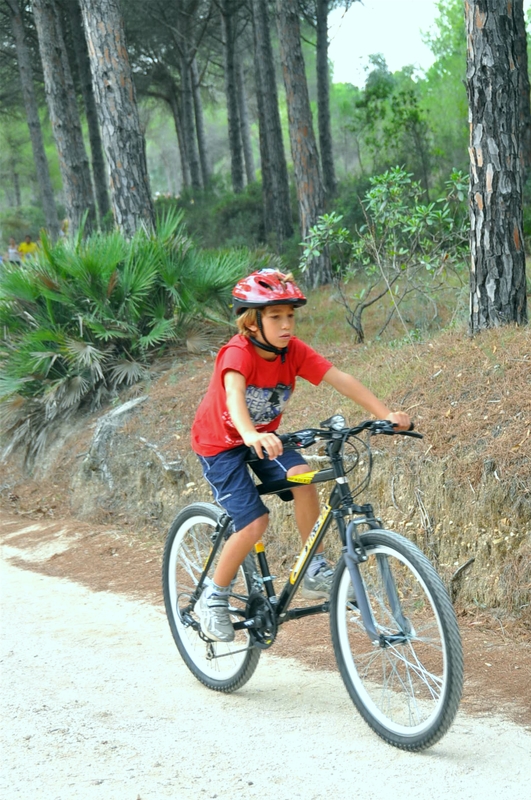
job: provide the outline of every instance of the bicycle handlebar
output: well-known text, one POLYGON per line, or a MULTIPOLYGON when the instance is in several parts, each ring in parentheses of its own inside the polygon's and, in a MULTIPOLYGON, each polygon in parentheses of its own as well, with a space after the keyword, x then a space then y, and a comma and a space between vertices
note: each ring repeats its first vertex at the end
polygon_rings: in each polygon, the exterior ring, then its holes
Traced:
MULTIPOLYGON (((320 428, 308 428, 290 433, 276 434, 286 450, 295 450, 309 447, 318 441, 342 438, 346 441, 350 436, 355 436, 364 431, 368 431, 370 435, 399 435, 422 439, 423 435, 413 430, 414 425, 408 430, 396 430, 396 425, 388 420, 367 420, 353 427, 339 427, 344 420, 337 415, 322 423, 320 428)), ((251 446, 251 460, 258 459, 255 449, 251 446)), ((267 456, 265 449, 263 453, 267 456)))

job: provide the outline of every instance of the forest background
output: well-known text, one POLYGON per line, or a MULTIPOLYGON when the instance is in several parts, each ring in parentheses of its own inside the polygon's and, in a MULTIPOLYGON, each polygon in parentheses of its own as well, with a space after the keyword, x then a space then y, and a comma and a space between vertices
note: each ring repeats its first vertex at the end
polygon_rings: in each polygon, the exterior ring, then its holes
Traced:
MULTIPOLYGON (((134 1, 121 6, 139 106, 141 130, 145 137, 149 179, 155 202, 161 206, 171 202, 184 210, 188 229, 206 247, 260 246, 267 242, 261 202, 261 175, 252 21, 244 3, 237 3, 237 63, 239 86, 231 89, 238 98, 241 113, 243 173, 234 192, 227 114, 227 97, 222 4, 194 2, 191 20, 204 137, 203 174, 194 180, 183 152, 184 133, 179 131, 180 63, 173 18, 165 16, 159 2, 139 3, 134 1), (197 191, 208 174, 208 192, 197 191)), ((466 36, 462 1, 436 2, 437 13, 434 25, 423 36, 433 55, 433 63, 425 72, 412 65, 391 73, 382 53, 375 52, 366 65, 365 84, 335 83, 330 64, 329 87, 329 122, 333 146, 333 167, 326 207, 342 215, 348 227, 363 223, 361 200, 369 187, 370 177, 399 164, 421 183, 427 201, 443 195, 451 173, 468 171, 468 114, 465 82, 466 36)), ((11 235, 19 242, 27 232, 36 239, 46 220, 39 193, 19 74, 10 16, 4 0, 0 15, 2 46, 0 54, 0 243, 4 250, 11 235)), ((24 17, 47 160, 60 221, 66 216, 58 157, 45 100, 42 67, 29 3, 24 17)), ((85 148, 95 162, 104 158, 94 150, 83 100, 83 72, 80 68, 79 16, 71 9, 78 3, 65 0, 57 4, 63 18, 65 38, 80 112, 85 148)), ((302 42, 306 75, 315 129, 318 121, 315 3, 307 3, 307 13, 301 16, 302 42)), ((293 224, 298 223, 279 42, 272 12, 270 26, 283 142, 291 178, 293 224)), ((283 243, 282 252, 290 267, 298 265, 300 231, 283 243)), ((108 199, 101 200, 101 225, 112 225, 108 199)), ((352 3, 325 3, 335 17, 352 3)), ((525 233, 530 233, 529 203, 526 203, 525 233)), ((408 42, 408 30, 396 30, 396 37, 408 42)), ((358 55, 352 51, 352 61, 357 63, 358 55)))

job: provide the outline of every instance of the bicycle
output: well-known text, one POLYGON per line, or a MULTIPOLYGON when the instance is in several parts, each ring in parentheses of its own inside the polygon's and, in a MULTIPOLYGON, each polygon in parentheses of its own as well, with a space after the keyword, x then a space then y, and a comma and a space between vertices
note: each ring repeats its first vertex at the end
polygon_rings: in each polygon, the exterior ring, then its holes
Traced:
POLYGON ((390 745, 416 752, 434 745, 447 732, 457 712, 462 691, 463 661, 460 634, 451 600, 437 572, 417 546, 398 533, 383 529, 370 504, 357 505, 354 500, 369 484, 372 471, 371 437, 375 435, 402 435, 423 438, 416 431, 397 431, 389 421, 367 421, 349 428, 342 417, 337 414, 316 427, 280 435, 285 449, 300 449, 324 442, 328 466, 257 487, 260 494, 276 494, 289 500, 290 489, 298 484, 334 481, 330 496, 278 596, 262 541, 244 561, 231 585, 229 607, 236 635, 232 643, 213 642, 204 635, 194 609, 208 576, 213 574, 222 543, 232 533, 231 519, 222 509, 209 503, 193 503, 179 512, 168 533, 163 560, 163 593, 169 624, 179 652, 194 676, 212 690, 231 693, 246 684, 257 667, 261 652, 273 645, 280 625, 312 614, 330 613, 331 634, 336 663, 352 701, 367 724, 390 745), (341 539, 342 553, 336 567, 329 601, 303 607, 290 607, 306 570, 333 522, 341 539), (363 465, 367 466, 361 481, 351 490, 347 475, 363 465))

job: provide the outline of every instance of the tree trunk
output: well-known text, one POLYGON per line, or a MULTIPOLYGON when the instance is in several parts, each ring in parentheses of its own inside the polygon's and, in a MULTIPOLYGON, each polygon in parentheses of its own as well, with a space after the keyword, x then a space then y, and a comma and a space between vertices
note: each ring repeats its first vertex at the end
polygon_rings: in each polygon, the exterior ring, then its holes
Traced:
POLYGON ((238 103, 237 70, 235 51, 235 5, 233 0, 221 0, 220 5, 224 53, 225 91, 227 108, 229 149, 230 153, 232 186, 235 193, 241 192, 244 187, 244 171, 242 143, 238 103))
POLYGON ((197 144, 194 114, 194 102, 190 61, 189 52, 185 40, 180 47, 182 51, 180 60, 181 86, 181 102, 182 126, 191 179, 191 185, 194 190, 199 190, 202 188, 200 163, 197 144))
POLYGON ((131 236, 143 225, 153 229, 155 220, 147 169, 144 140, 140 127, 134 86, 126 48, 123 21, 118 0, 80 0, 93 80, 93 84, 105 152, 109 167, 113 214, 117 225, 126 236, 131 236))
POLYGON ((95 209, 88 160, 84 145, 76 99, 59 17, 54 0, 34 0, 33 9, 43 67, 46 92, 52 127, 59 157, 67 215, 71 224, 71 229, 76 230, 80 227, 84 214, 88 212, 84 230, 89 233, 95 221, 95 209))
POLYGON ((516 25, 515 55, 521 78, 520 102, 521 100, 520 115, 522 157, 524 169, 524 181, 531 168, 531 108, 530 85, 528 67, 527 31, 523 4, 523 0, 514 0, 514 10, 516 25))
POLYGON ((238 105, 245 169, 247 183, 253 183, 256 179, 254 159, 252 148, 249 119, 248 107, 245 89, 245 84, 241 54, 239 54, 237 60, 237 83, 238 105))
POLYGON ((316 29, 317 33, 316 42, 316 60, 319 142, 324 189, 328 198, 332 198, 336 191, 336 180, 333 153, 330 114, 329 79, 328 46, 328 16, 329 0, 316 0, 316 29))
POLYGON ((284 148, 278 102, 276 79, 270 35, 267 3, 257 0, 253 0, 252 4, 255 47, 255 78, 258 107, 262 182, 262 188, 264 200, 264 226, 266 234, 274 232, 279 250, 284 241, 292 236, 293 232, 288 173, 284 148))
POLYGON ((72 38, 74 47, 86 117, 92 158, 92 172, 100 222, 101 223, 110 210, 110 205, 108 189, 108 177, 103 152, 96 105, 94 95, 88 52, 83 29, 82 16, 78 0, 70 0, 69 4, 72 38))
POLYGON ((201 169, 202 183, 204 188, 208 187, 211 175, 210 170, 206 137, 202 102, 200 90, 200 77, 196 59, 192 60, 191 70, 194 104, 195 119, 199 157, 201 169))
POLYGON ((280 250, 282 240, 280 234, 276 231, 273 224, 274 218, 275 200, 272 183, 271 164, 266 133, 267 122, 265 108, 265 103, 260 76, 260 67, 257 54, 256 41, 255 37, 254 61, 255 67, 255 85, 257 104, 259 132, 259 140, 261 175, 262 202, 264 237, 268 241, 270 233, 276 233, 277 246, 280 250))
MULTIPOLYGON (((317 222, 318 217, 324 213, 324 195, 319 168, 319 160, 312 122, 312 117, 300 38, 299 12, 297 0, 276 0, 278 28, 288 111, 290 138, 298 200, 301 235, 305 241, 311 227, 317 222)), ((328 254, 324 253, 312 260, 308 269, 308 277, 311 285, 315 286, 328 282, 331 276, 328 254)))
POLYGON ((13 185, 15 200, 15 205, 18 210, 21 206, 21 198, 20 185, 19 174, 14 165, 12 165, 12 171, 13 185))
POLYGON ((26 42, 23 22, 18 0, 6 0, 9 9, 15 43, 23 97, 37 177, 40 199, 45 217, 47 231, 53 241, 58 237, 60 228, 57 213, 53 189, 50 177, 49 167, 45 152, 40 121, 34 87, 30 53, 26 42))
POLYGON ((523 238, 521 140, 521 123, 520 116, 522 75, 513 57, 517 32, 512 0, 470 0, 466 3, 467 47, 467 87, 469 103, 470 137, 470 210, 471 230, 470 333, 512 322, 523 324, 527 322, 525 261, 523 238))
POLYGON ((178 94, 178 90, 173 81, 169 87, 169 103, 171 108, 175 126, 178 142, 181 166, 182 182, 185 189, 190 186, 190 173, 188 159, 184 134, 182 128, 182 118, 178 94))

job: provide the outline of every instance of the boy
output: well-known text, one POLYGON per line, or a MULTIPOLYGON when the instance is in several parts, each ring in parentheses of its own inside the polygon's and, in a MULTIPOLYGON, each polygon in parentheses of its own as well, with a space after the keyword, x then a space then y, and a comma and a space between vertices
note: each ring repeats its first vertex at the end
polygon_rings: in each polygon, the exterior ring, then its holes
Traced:
MULTIPOLYGON (((235 531, 225 543, 211 583, 204 590, 196 606, 203 631, 211 640, 230 642, 235 636, 228 609, 230 584, 243 560, 262 537, 268 525, 268 510, 262 501, 249 474, 245 459, 249 447, 254 447, 260 459, 251 466, 261 481, 278 479, 308 471, 308 466, 298 451, 283 452, 282 443, 274 432, 279 426, 283 410, 294 389, 296 377, 301 376, 316 386, 323 380, 379 419, 391 419, 401 430, 410 428, 409 416, 401 411, 393 413, 356 379, 338 369, 294 335, 294 310, 308 302, 291 277, 271 268, 253 273, 239 282, 232 291, 239 332, 218 353, 211 383, 198 409, 192 428, 192 447, 200 459, 205 477, 210 484, 216 501, 233 517, 235 531)), ((293 488, 296 521, 303 543, 307 538, 319 514, 318 494, 314 484, 293 488)), ((329 598, 333 572, 322 553, 317 553, 309 567, 301 588, 304 598, 329 598)))

